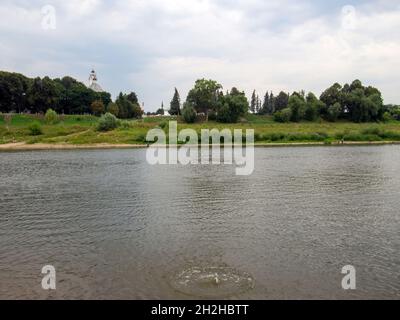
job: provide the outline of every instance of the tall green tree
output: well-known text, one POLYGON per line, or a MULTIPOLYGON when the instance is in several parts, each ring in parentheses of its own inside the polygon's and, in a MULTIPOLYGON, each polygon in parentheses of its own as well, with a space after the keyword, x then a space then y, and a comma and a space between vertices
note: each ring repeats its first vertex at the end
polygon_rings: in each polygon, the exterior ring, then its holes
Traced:
POLYGON ((322 111, 324 111, 326 108, 325 104, 321 101, 311 92, 307 94, 306 101, 306 106, 304 118, 309 121, 314 121, 318 118, 322 111))
POLYGON ((174 95, 173 97, 170 104, 170 109, 169 111, 170 115, 174 116, 182 114, 181 113, 181 107, 180 96, 178 91, 176 87, 175 89, 174 95))
POLYGON ((340 103, 335 103, 334 105, 330 106, 327 108, 326 119, 329 121, 333 122, 337 121, 341 113, 341 108, 342 110, 340 103))
POLYGON ((269 105, 268 103, 269 109, 268 108, 269 114, 273 114, 275 111, 275 98, 273 93, 272 90, 269 98, 269 105))
POLYGON ((323 92, 320 97, 320 100, 324 102, 328 107, 337 103, 342 104, 343 100, 342 86, 340 84, 336 83, 330 87, 323 92))
POLYGON ((48 77, 44 77, 43 79, 39 78, 34 79, 32 84, 28 91, 27 97, 28 101, 31 111, 36 113, 39 112, 45 113, 49 109, 53 109, 57 110, 59 104, 61 93, 59 90, 59 88, 54 81, 53 81, 48 77))
POLYGON ((255 109, 256 114, 260 114, 261 113, 261 109, 262 105, 261 106, 261 101, 258 95, 256 97, 256 111, 255 109))
POLYGON ((183 106, 182 115, 183 118, 186 123, 193 123, 196 121, 196 117, 197 117, 196 111, 192 104, 189 102, 185 102, 183 106))
POLYGON ((371 87, 364 87, 360 80, 355 80, 350 86, 349 92, 343 95, 343 99, 344 109, 347 110, 349 119, 355 122, 360 122, 377 121, 382 119, 384 111, 383 104, 383 100, 380 92, 378 89, 371 87))
POLYGON ((262 114, 272 115, 275 111, 275 107, 274 109, 275 103, 275 99, 273 94, 271 90, 271 94, 267 91, 264 97, 264 100, 262 106, 262 114))
POLYGON ((257 100, 256 91, 254 90, 252 94, 250 106, 250 110, 254 115, 256 112, 256 108, 257 100))
POLYGON ((119 117, 119 108, 117 104, 112 102, 110 102, 107 106, 107 112, 112 114, 117 117, 119 117))
POLYGON ((97 100, 103 101, 102 102, 105 107, 106 106, 110 103, 112 102, 111 95, 110 93, 106 92, 101 92, 97 93, 97 100))
POLYGON ((301 95, 295 93, 289 98, 288 107, 291 111, 291 118, 290 120, 294 122, 298 122, 304 119, 306 108, 306 103, 304 99, 301 95))
POLYGON ((125 95, 121 92, 116 100, 116 103, 118 107, 119 111, 119 117, 122 119, 129 119, 135 117, 133 116, 134 112, 134 104, 129 100, 128 99, 126 95, 125 95))
POLYGON ((129 101, 133 104, 135 105, 139 105, 138 97, 137 96, 135 92, 130 92, 126 97, 128 101, 129 101))
POLYGON ((280 111, 286 108, 287 108, 289 100, 289 95, 286 93, 282 91, 281 91, 277 97, 276 96, 275 103, 275 111, 280 111))
POLYGON ((261 114, 268 114, 269 106, 269 92, 267 91, 265 95, 264 96, 264 97, 261 110, 261 114))
POLYGON ((136 97, 136 93, 134 96, 131 93, 127 95, 121 92, 118 96, 115 103, 117 104, 118 108, 118 112, 119 118, 124 119, 142 118, 143 112, 138 103, 134 103, 131 101, 137 101, 137 97, 135 100, 131 97, 136 97))
POLYGON ((91 109, 94 115, 98 116, 102 115, 105 111, 105 107, 102 101, 101 100, 97 100, 91 103, 91 109))
POLYGON ((216 109, 222 88, 222 86, 217 82, 213 80, 200 79, 196 81, 194 88, 189 91, 186 102, 193 106, 198 113, 204 113, 208 120, 208 115, 209 111, 216 109))
POLYGON ((218 102, 217 121, 225 123, 236 123, 240 117, 245 115, 249 109, 249 103, 246 97, 244 92, 239 92, 236 88, 232 88, 231 92, 225 95, 226 96, 221 96, 218 102))
POLYGON ((333 121, 338 118, 344 118, 356 122, 365 122, 382 120, 385 110, 381 93, 378 89, 370 86, 365 88, 360 80, 354 80, 350 85, 346 84, 342 87, 340 84, 336 83, 324 91, 321 95, 321 101, 325 103, 325 108, 321 110, 321 116, 328 120, 333 121), (339 113, 337 112, 338 108, 341 109, 339 113))
POLYGON ((27 103, 27 93, 32 83, 32 80, 20 74, 15 73, 3 72, 0 71, 0 112, 6 113, 11 111, 22 112, 26 109, 30 109, 27 103))

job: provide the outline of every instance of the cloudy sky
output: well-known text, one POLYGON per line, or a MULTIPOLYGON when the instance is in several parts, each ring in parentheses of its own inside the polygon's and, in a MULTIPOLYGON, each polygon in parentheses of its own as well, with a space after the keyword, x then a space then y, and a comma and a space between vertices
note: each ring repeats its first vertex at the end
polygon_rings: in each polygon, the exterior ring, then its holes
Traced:
POLYGON ((167 106, 172 97, 174 87, 178 88, 183 98, 196 79, 205 77, 217 80, 227 89, 234 86, 246 91, 249 96, 254 88, 262 95, 269 89, 275 92, 300 90, 313 91, 318 94, 334 82, 345 83, 357 78, 382 90, 386 103, 400 103, 400 0, 351 1, 299 0, 93 0, 0 0, 0 70, 15 71, 31 76, 43 76, 58 77, 70 75, 86 83, 90 69, 95 68, 98 73, 100 84, 114 96, 121 91, 136 91, 148 112, 158 108, 163 100, 167 106))

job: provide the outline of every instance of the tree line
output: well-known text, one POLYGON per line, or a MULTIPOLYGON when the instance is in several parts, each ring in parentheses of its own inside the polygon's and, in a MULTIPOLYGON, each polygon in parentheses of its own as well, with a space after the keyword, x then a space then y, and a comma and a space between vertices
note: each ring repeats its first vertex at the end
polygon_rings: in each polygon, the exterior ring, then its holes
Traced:
MULTIPOLYGON (((195 82, 182 105, 179 93, 176 88, 170 104, 169 114, 173 116, 181 116, 186 122, 190 123, 200 119, 232 123, 236 122, 248 113, 272 116, 275 121, 284 122, 314 121, 321 119, 334 122, 341 119, 356 122, 379 121, 393 119, 400 120, 400 106, 384 105, 381 92, 377 88, 370 86, 364 86, 361 81, 357 80, 343 86, 337 83, 328 88, 318 97, 312 92, 301 91, 290 94, 282 91, 276 96, 271 92, 267 91, 262 102, 254 89, 250 103, 243 92, 234 87, 229 91, 224 92, 221 84, 214 80, 200 79, 195 82)), ((0 113, 17 112, 44 113, 50 108, 61 114, 89 114, 100 115, 108 112, 122 119, 140 118, 143 114, 136 93, 132 92, 128 94, 120 93, 113 103, 110 93, 104 92, 98 93, 88 88, 82 83, 68 76, 61 79, 52 79, 48 77, 32 79, 16 73, 0 72, 0 113)), ((155 114, 164 115, 164 103, 155 114)))
POLYGON ((336 83, 324 91, 318 99, 312 92, 307 94, 303 91, 297 92, 290 94, 281 91, 276 97, 271 93, 267 92, 265 96, 262 105, 254 90, 250 109, 251 113, 273 115, 276 121, 285 122, 297 122, 303 120, 314 121, 320 118, 333 122, 342 119, 357 122, 385 121, 388 117, 392 117, 396 114, 398 107, 389 105, 384 106, 381 92, 376 88, 371 86, 365 87, 360 80, 356 80, 349 84, 341 85, 336 83))
POLYGON ((89 114, 100 115, 106 112, 109 112, 123 119, 136 118, 141 117, 142 113, 136 94, 133 92, 126 94, 120 93, 115 102, 112 101, 110 92, 96 92, 86 86, 82 83, 71 77, 67 76, 62 78, 52 79, 48 77, 40 78, 29 78, 21 74, 0 71, 0 113, 7 113, 13 112, 24 113, 46 113, 47 110, 52 109, 60 114, 89 114))
MULTIPOLYGON (((400 120, 400 106, 384 105, 381 92, 377 88, 370 86, 364 86, 360 80, 356 80, 349 84, 341 85, 336 83, 324 91, 319 98, 312 92, 306 94, 304 90, 290 94, 282 91, 276 96, 271 92, 267 91, 262 102, 254 89, 249 103, 244 93, 235 88, 224 94, 221 86, 217 81, 200 79, 189 92, 186 101, 183 105, 182 115, 186 122, 194 122, 197 114, 204 114, 207 119, 216 120, 220 122, 235 122, 249 111, 253 114, 273 116, 274 121, 283 122, 315 121, 319 119, 334 122, 340 120, 346 120, 356 122, 365 122, 384 121, 392 119, 400 120)), ((174 115, 180 114, 179 94, 176 89, 172 102, 170 113, 174 115)))

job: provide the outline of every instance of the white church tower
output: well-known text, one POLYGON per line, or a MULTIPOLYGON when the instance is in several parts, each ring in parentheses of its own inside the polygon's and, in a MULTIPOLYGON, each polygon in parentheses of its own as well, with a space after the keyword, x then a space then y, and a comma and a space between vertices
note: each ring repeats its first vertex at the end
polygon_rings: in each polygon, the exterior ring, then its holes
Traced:
POLYGON ((100 85, 97 82, 98 79, 95 70, 92 70, 89 77, 89 83, 88 88, 89 88, 96 92, 102 92, 104 91, 100 85))

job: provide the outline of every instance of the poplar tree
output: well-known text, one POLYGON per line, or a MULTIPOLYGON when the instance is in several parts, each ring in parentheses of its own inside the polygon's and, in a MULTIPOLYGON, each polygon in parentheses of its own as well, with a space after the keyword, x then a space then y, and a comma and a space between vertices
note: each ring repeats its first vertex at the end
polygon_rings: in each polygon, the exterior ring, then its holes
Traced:
POLYGON ((169 112, 171 116, 180 115, 181 113, 181 109, 180 96, 178 91, 175 87, 175 92, 172 100, 170 104, 170 108, 169 112))
POLYGON ((264 99, 261 112, 263 114, 269 114, 269 109, 270 97, 268 91, 267 91, 264 97, 264 99))
POLYGON ((252 95, 250 107, 250 110, 253 114, 256 113, 256 108, 257 102, 256 91, 254 90, 252 95))

